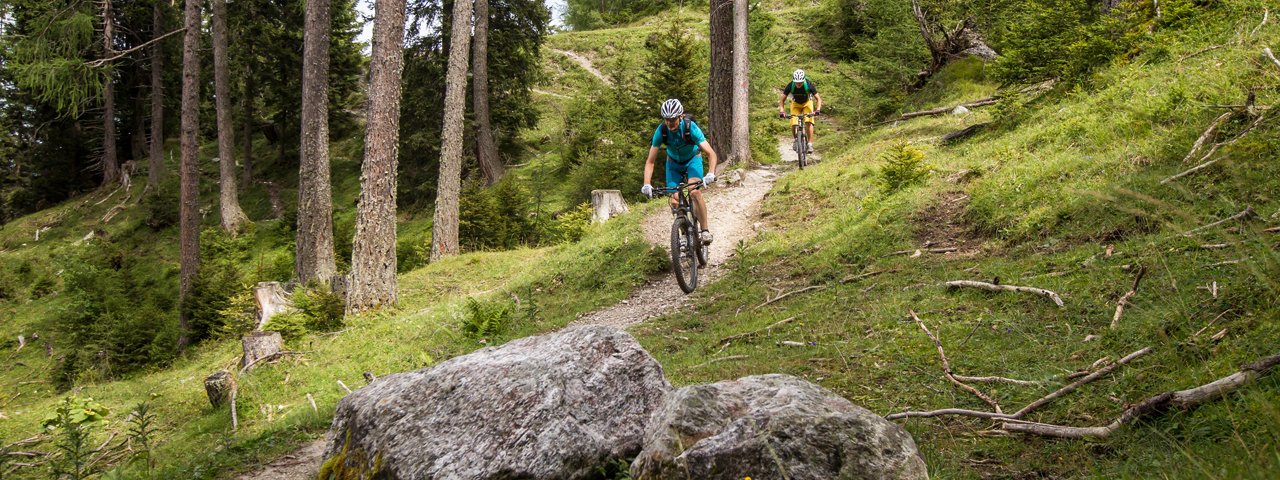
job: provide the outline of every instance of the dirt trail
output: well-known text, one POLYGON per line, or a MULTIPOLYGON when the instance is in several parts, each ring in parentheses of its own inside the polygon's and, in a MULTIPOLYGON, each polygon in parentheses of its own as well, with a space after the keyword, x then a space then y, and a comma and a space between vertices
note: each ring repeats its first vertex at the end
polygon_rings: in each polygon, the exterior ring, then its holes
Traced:
MULTIPOLYGON (((760 202, 778 177, 776 170, 761 168, 742 172, 741 181, 731 186, 719 186, 708 190, 707 200, 712 232, 715 236, 707 266, 699 272, 699 288, 712 283, 723 274, 722 264, 731 256, 740 240, 744 240, 753 235, 760 202)), ((649 280, 646 285, 616 305, 582 316, 573 324, 605 324, 624 328, 642 322, 646 319, 670 313, 689 305, 689 297, 682 292, 671 275, 667 274, 649 280)), ((671 214, 664 210, 645 218, 643 225, 646 239, 655 245, 670 246, 671 214)))
POLYGON ((612 81, 593 65, 590 59, 574 52, 554 49, 550 49, 551 51, 568 57, 577 63, 583 68, 607 85, 612 85, 612 81))
POLYGON ((291 480, 315 478, 319 471, 326 442, 322 439, 307 444, 295 452, 280 457, 252 472, 237 476, 235 480, 291 480))

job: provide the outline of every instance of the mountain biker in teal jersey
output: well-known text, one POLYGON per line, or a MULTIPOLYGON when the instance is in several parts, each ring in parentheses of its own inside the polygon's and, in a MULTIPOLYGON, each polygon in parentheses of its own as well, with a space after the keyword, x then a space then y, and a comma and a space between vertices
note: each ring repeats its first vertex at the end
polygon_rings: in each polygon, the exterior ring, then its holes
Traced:
MULTIPOLYGON (((665 146, 667 157, 665 175, 667 188, 675 188, 684 176, 690 184, 704 179, 706 184, 714 182, 718 158, 716 152, 712 149, 700 127, 688 116, 684 115, 682 104, 676 99, 668 99, 662 105, 660 111, 663 121, 654 132, 644 171, 644 184, 640 193, 651 197, 653 193, 651 182, 654 166, 660 147, 665 146), (709 160, 709 168, 704 177, 701 151, 705 151, 709 160)), ((704 244, 711 244, 713 237, 707 228, 709 224, 706 206, 700 190, 692 190, 690 193, 699 222, 703 229, 700 236, 704 244)), ((678 208, 678 197, 674 193, 671 197, 671 208, 678 208)))
MULTIPOLYGON (((787 113, 784 109, 787 96, 792 96, 790 114, 795 115, 810 113, 819 115, 822 108, 822 100, 814 83, 807 76, 803 70, 798 69, 793 72, 792 79, 783 89, 779 101, 779 115, 785 117, 787 113)), ((808 153, 813 153, 814 129, 814 118, 805 118, 805 127, 809 143, 806 147, 808 153)), ((791 118, 791 124, 793 128, 797 126, 798 118, 791 118)))

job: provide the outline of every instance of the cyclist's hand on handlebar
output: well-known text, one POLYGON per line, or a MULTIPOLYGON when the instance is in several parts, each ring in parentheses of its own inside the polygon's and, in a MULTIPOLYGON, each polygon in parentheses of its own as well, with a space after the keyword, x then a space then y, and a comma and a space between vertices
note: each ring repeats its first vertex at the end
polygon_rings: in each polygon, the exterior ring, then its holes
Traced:
POLYGON ((716 176, 714 172, 710 172, 705 175, 703 179, 703 183, 706 184, 712 183, 716 180, 716 176))
POLYGON ((782 118, 786 118, 786 116, 785 112, 781 111, 779 111, 779 117, 782 118))
POLYGON ((653 196, 653 188, 650 184, 646 184, 641 188, 641 193, 646 196, 652 198, 653 196))
POLYGON ((821 110, 816 110, 813 112, 813 116, 820 116, 821 114, 821 110))

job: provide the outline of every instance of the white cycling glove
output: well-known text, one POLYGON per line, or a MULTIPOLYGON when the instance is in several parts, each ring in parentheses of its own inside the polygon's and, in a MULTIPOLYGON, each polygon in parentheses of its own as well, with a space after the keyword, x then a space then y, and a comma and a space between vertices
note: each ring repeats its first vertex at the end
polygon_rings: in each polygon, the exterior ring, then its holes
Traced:
POLYGON ((714 172, 710 172, 705 175, 703 181, 707 184, 712 183, 716 180, 716 176, 714 172))
POLYGON ((653 188, 650 184, 646 184, 642 186, 641 192, 642 194, 648 197, 652 197, 653 195, 653 188))

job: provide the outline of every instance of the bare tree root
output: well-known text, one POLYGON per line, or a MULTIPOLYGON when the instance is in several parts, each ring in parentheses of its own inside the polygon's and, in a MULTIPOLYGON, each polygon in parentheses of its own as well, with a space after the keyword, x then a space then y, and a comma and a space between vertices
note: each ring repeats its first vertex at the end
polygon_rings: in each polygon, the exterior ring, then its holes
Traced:
POLYGON ((1127 292, 1119 299, 1110 327, 1112 329, 1117 328, 1120 319, 1128 303, 1137 292, 1140 283, 1146 271, 1145 267, 1139 266, 1131 289, 1127 292))
POLYGON ((1002 413, 1000 406, 995 400, 979 390, 957 379, 952 370, 946 356, 942 345, 938 339, 927 327, 920 319, 913 310, 908 310, 911 317, 933 342, 937 349, 945 375, 952 383, 965 390, 975 395, 993 408, 997 414, 1002 413))

